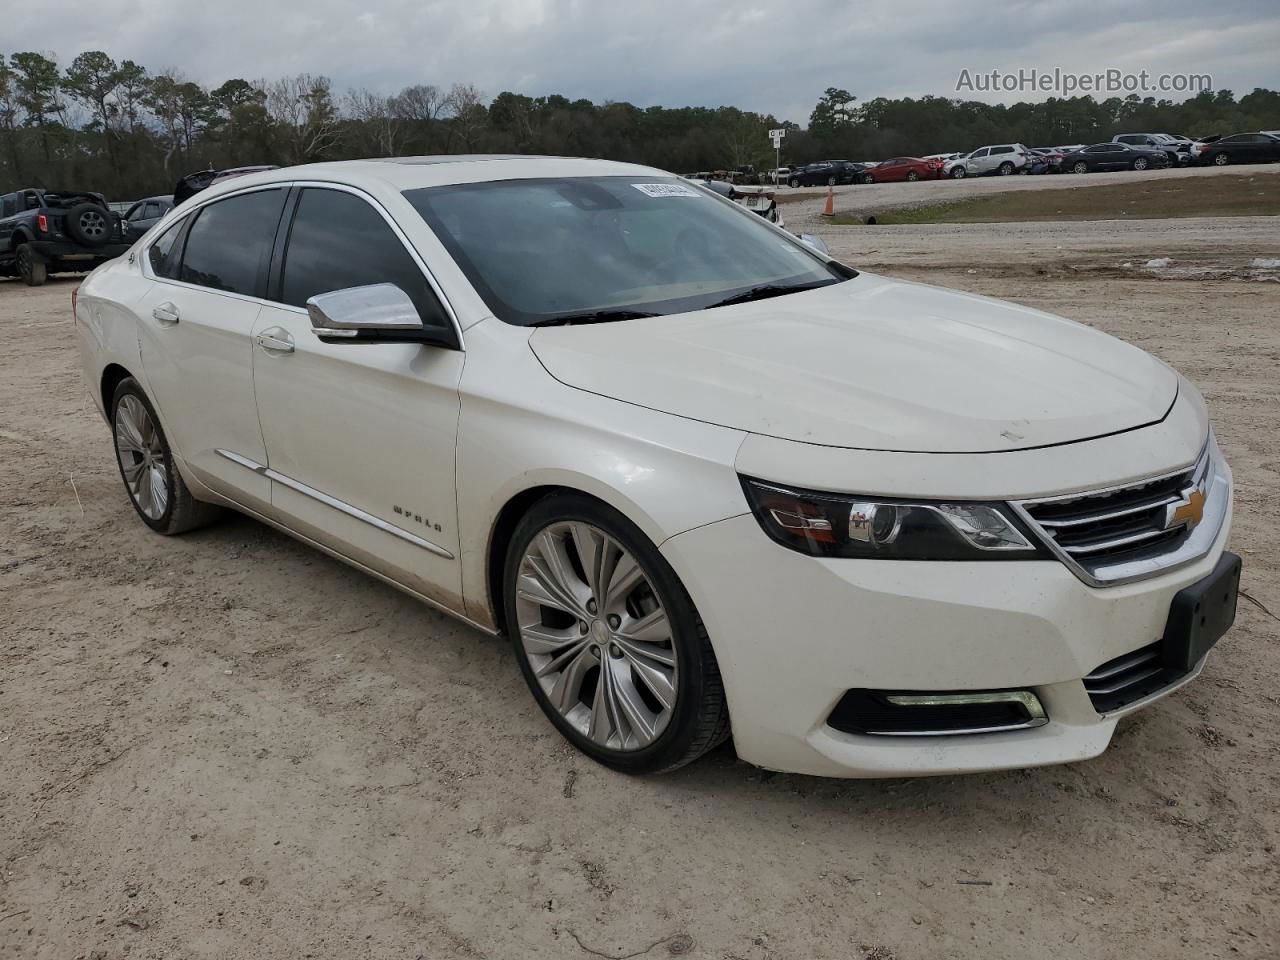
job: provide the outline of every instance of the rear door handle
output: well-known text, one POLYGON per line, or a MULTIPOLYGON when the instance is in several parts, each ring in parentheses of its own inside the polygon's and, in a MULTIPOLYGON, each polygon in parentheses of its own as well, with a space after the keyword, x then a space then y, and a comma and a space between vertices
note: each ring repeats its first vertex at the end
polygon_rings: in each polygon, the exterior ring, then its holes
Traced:
POLYGON ((292 337, 283 327, 275 326, 261 332, 255 336, 255 340, 259 346, 266 350, 281 353, 294 353, 295 345, 292 337))
POLYGON ((179 323, 179 312, 177 307, 171 302, 165 302, 154 307, 152 312, 153 318, 163 324, 172 325, 179 323))

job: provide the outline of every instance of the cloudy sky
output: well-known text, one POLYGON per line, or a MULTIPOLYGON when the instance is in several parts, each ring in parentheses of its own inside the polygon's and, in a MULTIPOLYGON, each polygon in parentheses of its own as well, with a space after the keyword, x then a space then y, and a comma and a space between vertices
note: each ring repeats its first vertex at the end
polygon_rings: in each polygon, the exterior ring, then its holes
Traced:
MULTIPOLYGON (((490 96, 506 88, 531 95, 557 92, 573 98, 627 100, 641 105, 732 104, 802 123, 826 86, 844 87, 863 100, 879 96, 954 95, 960 70, 1016 72, 1020 67, 1088 73, 1106 70, 1209 73, 1218 89, 1280 88, 1280 7, 1275 0, 1169 0, 1137 4, 1100 0, 974 3, 949 0, 737 0, 373 0, 369 3, 338 0, 45 0, 12 6, 4 14, 0 53, 32 49, 55 54, 64 67, 79 51, 98 48, 154 69, 172 68, 209 85, 235 75, 251 79, 303 72, 329 74, 338 88, 365 87, 388 94, 412 83, 472 82, 490 96)), ((1041 99, 1049 94, 965 93, 966 97, 996 101, 1041 99)))

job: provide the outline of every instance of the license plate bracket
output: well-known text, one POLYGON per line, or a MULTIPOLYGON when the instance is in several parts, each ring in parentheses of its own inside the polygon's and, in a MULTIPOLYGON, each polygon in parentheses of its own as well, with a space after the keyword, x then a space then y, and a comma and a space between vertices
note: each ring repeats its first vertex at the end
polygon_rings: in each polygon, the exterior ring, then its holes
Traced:
POLYGON ((1238 555, 1225 551, 1211 574, 1175 594, 1162 640, 1162 657, 1166 668, 1183 673, 1190 671, 1231 627, 1236 615, 1242 561, 1238 555))

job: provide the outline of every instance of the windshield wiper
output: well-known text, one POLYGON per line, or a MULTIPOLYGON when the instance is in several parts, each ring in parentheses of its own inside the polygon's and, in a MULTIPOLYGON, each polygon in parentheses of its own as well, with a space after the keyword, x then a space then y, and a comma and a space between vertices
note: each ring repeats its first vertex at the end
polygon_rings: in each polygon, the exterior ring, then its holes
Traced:
POLYGON ((548 326, 616 322, 657 316, 662 315, 656 313, 623 309, 587 311, 556 316, 532 322, 527 326, 548 326))
POLYGON ((704 309, 733 305, 814 289, 840 282, 839 279, 808 284, 790 285, 767 284, 754 287, 725 299, 708 305, 704 309))

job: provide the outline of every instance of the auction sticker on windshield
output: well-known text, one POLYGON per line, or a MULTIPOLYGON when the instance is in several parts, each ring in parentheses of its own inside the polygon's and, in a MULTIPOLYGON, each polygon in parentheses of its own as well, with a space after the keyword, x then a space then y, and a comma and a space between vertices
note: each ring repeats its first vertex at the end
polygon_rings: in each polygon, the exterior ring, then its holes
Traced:
POLYGON ((632 183, 633 187, 650 197, 699 197, 698 193, 694 188, 679 184, 651 183, 632 183))

